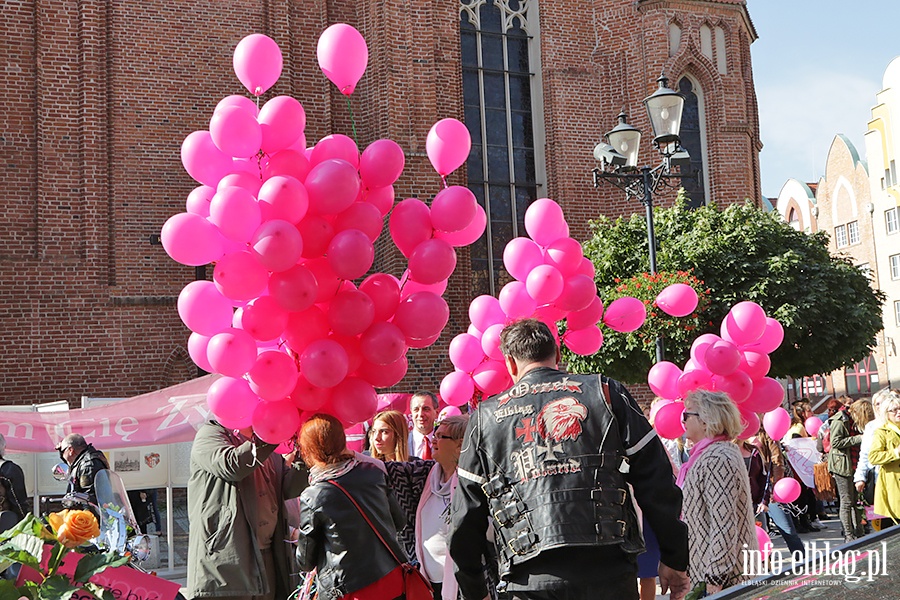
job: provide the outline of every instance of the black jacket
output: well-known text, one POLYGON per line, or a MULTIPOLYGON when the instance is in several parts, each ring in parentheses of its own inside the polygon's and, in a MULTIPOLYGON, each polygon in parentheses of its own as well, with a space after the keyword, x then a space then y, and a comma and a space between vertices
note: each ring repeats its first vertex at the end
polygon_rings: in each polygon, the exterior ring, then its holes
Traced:
POLYGON ((513 388, 482 403, 473 414, 464 440, 459 465, 459 484, 452 505, 450 554, 457 565, 457 580, 466 599, 486 596, 480 561, 489 517, 494 527, 502 577, 540 567, 543 552, 572 548, 620 548, 625 554, 637 554, 644 549, 627 483, 632 485, 636 499, 660 541, 662 563, 681 571, 687 568, 687 531, 680 519, 682 494, 675 484, 667 453, 637 405, 620 383, 595 375, 571 375, 544 366, 527 372, 513 388), (604 400, 603 383, 608 385, 610 398, 604 400))
POLYGON ((85 493, 91 503, 98 504, 94 485, 94 480, 97 472, 103 469, 109 469, 109 464, 103 453, 88 444, 85 450, 76 457, 69 471, 67 493, 85 493))
MULTIPOLYGON (((353 504, 340 489, 327 481, 321 481, 307 488, 301 495, 300 521, 297 558, 301 570, 308 571, 316 566, 319 598, 329 600, 361 589, 379 580, 399 565, 380 541, 353 504)), ((401 509, 388 488, 384 473, 373 464, 360 463, 336 480, 354 498, 401 560, 407 561, 406 553, 397 540, 397 531, 403 527, 404 521, 401 509)))
POLYGON ((28 504, 25 483, 24 473, 20 466, 13 462, 5 459, 0 459, 3 462, 0 465, 0 476, 7 478, 10 482, 12 486, 12 491, 15 496, 15 501, 18 505, 23 515, 32 512, 28 504))

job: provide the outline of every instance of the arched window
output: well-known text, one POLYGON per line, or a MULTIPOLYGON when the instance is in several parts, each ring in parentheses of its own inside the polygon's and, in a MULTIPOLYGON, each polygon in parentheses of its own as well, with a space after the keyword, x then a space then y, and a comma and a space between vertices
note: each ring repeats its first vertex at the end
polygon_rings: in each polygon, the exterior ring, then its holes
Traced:
POLYGON ((706 199, 703 168, 703 159, 704 155, 701 112, 702 107, 700 98, 694 90, 694 85, 688 77, 682 77, 678 83, 678 90, 685 98, 680 134, 682 146, 687 150, 691 158, 689 167, 682 169, 682 175, 681 184, 690 200, 689 205, 693 207, 699 207, 706 204, 706 199))
POLYGON ((801 229, 799 215, 795 208, 791 208, 789 212, 788 221, 789 225, 793 228, 798 231, 801 229))
POLYGON ((474 293, 495 295, 509 278, 503 267, 502 258, 504 248, 511 239, 525 234, 523 223, 525 209, 537 198, 542 185, 543 156, 535 137, 542 137, 542 126, 536 106, 539 92, 536 63, 538 59, 534 28, 537 22, 533 0, 461 0, 461 41, 465 122, 472 135, 472 149, 467 162, 468 185, 486 211, 488 222, 485 235, 471 246, 474 293))

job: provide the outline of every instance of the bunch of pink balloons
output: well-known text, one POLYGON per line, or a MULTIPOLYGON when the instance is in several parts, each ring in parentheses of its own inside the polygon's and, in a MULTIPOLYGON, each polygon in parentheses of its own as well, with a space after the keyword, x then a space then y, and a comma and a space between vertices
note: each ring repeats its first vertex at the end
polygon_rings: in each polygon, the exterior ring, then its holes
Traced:
MULTIPOLYGON (((305 134, 306 114, 301 104, 290 96, 274 96, 259 109, 248 97, 230 96, 218 103, 207 130, 190 133, 182 145, 182 165, 201 185, 189 194, 185 212, 172 216, 162 228, 162 246, 175 261, 187 265, 215 264, 212 281, 189 282, 178 297, 178 313, 191 332, 188 345, 191 357, 202 369, 224 375, 209 389, 208 404, 218 419, 228 427, 252 427, 262 439, 278 444, 294 435, 305 411, 328 411, 348 425, 370 419, 377 407, 376 388, 397 385, 407 372, 407 348, 422 348, 436 342, 449 318, 449 307, 441 296, 456 265, 455 247, 470 244, 483 234, 486 218, 471 191, 456 186, 441 190, 430 207, 415 198, 394 205, 394 185, 406 165, 404 151, 391 139, 376 140, 361 152, 352 138, 339 134, 328 135, 307 149, 305 134), (389 212, 391 237, 410 263, 401 279, 387 273, 371 273, 375 245, 389 212)), ((365 69, 365 42, 354 28, 341 24, 328 28, 319 41, 320 68, 349 96, 365 69)), ((251 94, 259 96, 274 84, 281 72, 282 58, 276 42, 258 33, 241 40, 234 53, 235 72, 251 94)), ((457 121, 428 154, 431 160, 450 170, 462 165, 472 143, 465 127, 457 121)), ((434 127, 447 130, 444 121, 434 127)))
MULTIPOLYGON (((741 437, 746 438, 756 434, 761 422, 769 435, 780 440, 790 423, 790 419, 780 406, 784 397, 784 390, 778 381, 767 376, 771 366, 769 354, 780 346, 784 336, 783 328, 777 320, 766 315, 762 307, 753 302, 745 301, 733 306, 721 324, 720 335, 704 334, 695 339, 691 348, 691 357, 682 368, 666 360, 655 364, 648 374, 648 382, 655 395, 668 400, 680 399, 696 389, 706 389, 726 392, 738 408, 745 426, 741 437)), ((671 438, 678 437, 684 431, 680 426, 680 414, 671 416, 660 431, 661 436, 671 438)))

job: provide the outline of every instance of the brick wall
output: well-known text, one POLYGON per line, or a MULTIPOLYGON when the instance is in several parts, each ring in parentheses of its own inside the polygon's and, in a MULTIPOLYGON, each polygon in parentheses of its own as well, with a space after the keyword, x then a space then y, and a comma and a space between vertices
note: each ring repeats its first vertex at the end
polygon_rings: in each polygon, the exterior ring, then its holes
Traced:
MULTIPOLYGON (((216 102, 227 95, 245 93, 231 69, 232 52, 239 39, 255 31, 269 34, 280 44, 285 61, 283 78, 260 101, 285 93, 301 100, 308 115, 307 138, 311 144, 328 133, 353 133, 346 101, 320 73, 314 56, 318 34, 329 24, 343 20, 359 28, 370 45, 370 68, 350 101, 361 147, 384 136, 396 140, 407 153, 407 167, 396 187, 397 200, 413 196, 429 201, 441 186, 423 151, 428 129, 441 117, 462 117, 457 4, 453 2, 422 3, 321 0, 303 3, 289 0, 173 3, 35 0, 4 4, 5 31, 0 47, 7 63, 8 99, 0 117, 5 224, 0 230, 0 337, 5 356, 0 366, 0 402, 10 404, 79 399, 80 395, 126 397, 176 383, 195 373, 184 350, 188 334, 173 305, 180 289, 195 277, 195 269, 175 263, 149 241, 170 215, 182 211, 187 194, 196 185, 181 168, 179 147, 187 133, 206 128, 216 102)), ((587 220, 601 213, 619 215, 641 209, 613 188, 592 189, 589 176, 592 149, 624 105, 638 127, 650 131, 641 103, 663 68, 673 81, 689 71, 703 86, 707 110, 711 194, 720 204, 758 197, 758 126, 748 47, 753 37, 742 6, 736 4, 618 0, 600 3, 542 2, 540 26, 549 196, 562 203, 576 238, 587 235, 587 220), (704 19, 728 28, 729 75, 719 75, 698 52, 697 28, 704 19), (667 31, 673 17, 685 26, 683 51, 669 58, 667 31)), ((451 308, 450 323, 435 347, 410 352, 410 373, 397 389, 433 388, 450 368, 445 346, 468 325, 467 308, 471 298, 468 250, 462 250, 446 298, 451 308)), ((374 268, 399 275, 405 262, 384 236, 374 268)), ((671 202, 674 194, 660 194, 659 203, 671 202)), ((464 171, 449 182, 464 183, 464 171)))

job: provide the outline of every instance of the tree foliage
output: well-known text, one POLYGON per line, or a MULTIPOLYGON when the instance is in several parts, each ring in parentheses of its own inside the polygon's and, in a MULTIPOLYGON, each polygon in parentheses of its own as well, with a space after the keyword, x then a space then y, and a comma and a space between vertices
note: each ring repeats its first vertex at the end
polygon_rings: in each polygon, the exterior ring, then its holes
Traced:
MULTIPOLYGON (((782 324, 786 333, 781 347, 772 353, 771 376, 805 376, 829 372, 853 364, 869 354, 882 327, 883 292, 872 289, 867 277, 847 257, 830 255, 827 247, 828 239, 825 233, 806 234, 749 204, 732 205, 723 210, 713 205, 690 210, 681 198, 673 208, 656 209, 654 222, 657 241, 657 264, 659 271, 689 271, 710 289, 710 303, 700 311, 701 329, 689 336, 667 341, 666 354, 680 358, 688 355, 691 341, 703 332, 719 333, 719 324, 733 305, 744 300, 755 301, 782 324)), ((584 245, 584 254, 594 262, 600 298, 616 295, 617 282, 649 270, 645 219, 640 214, 614 221, 604 218, 591 222, 592 236, 584 245)), ((622 334, 606 329, 604 345, 597 354, 589 357, 567 356, 570 368, 603 372, 627 382, 643 381, 655 358, 652 345, 627 343, 622 334)))

